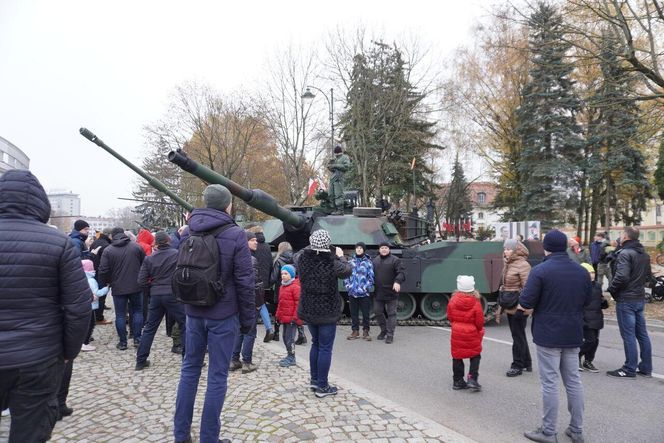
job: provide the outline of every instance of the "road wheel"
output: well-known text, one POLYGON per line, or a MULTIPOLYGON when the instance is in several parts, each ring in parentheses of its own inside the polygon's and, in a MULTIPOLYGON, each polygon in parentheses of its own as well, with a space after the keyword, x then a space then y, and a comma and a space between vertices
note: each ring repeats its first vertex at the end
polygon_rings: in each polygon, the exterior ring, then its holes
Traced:
POLYGON ((412 294, 406 293, 399 293, 397 303, 397 320, 401 321, 409 319, 414 313, 417 305, 415 299, 412 294))
POLYGON ((449 294, 433 293, 429 293, 424 296, 421 301, 420 306, 422 313, 428 320, 439 321, 447 319, 447 308, 449 301, 449 294))

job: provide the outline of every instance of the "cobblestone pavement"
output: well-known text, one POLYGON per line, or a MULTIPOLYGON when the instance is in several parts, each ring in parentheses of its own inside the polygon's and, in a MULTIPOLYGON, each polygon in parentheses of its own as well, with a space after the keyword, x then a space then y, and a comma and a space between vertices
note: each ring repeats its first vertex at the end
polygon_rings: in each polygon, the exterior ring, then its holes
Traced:
MULTIPOLYGON (((306 362, 299 361, 296 367, 280 368, 277 363, 281 357, 257 340, 254 351, 254 362, 260 368, 251 374, 231 373, 228 380, 229 387, 222 415, 222 437, 239 441, 295 442, 303 441, 404 442, 466 442, 470 440, 442 426, 349 383, 331 374, 331 379, 340 389, 338 396, 317 399, 308 388, 308 371, 306 362)), ((117 341, 114 325, 97 326, 94 332, 96 351, 81 353, 74 363, 74 373, 67 404, 74 409, 74 414, 57 423, 51 442, 159 442, 172 441, 172 425, 180 358, 170 352, 171 342, 165 334, 163 324, 155 339, 150 358, 151 366, 143 371, 134 371, 135 351, 131 346, 126 352, 114 349, 117 341)), ((206 375, 204 370, 198 391, 192 435, 197 442, 200 416, 206 384, 206 375)), ((0 425, 0 441, 7 441, 9 420, 3 419, 0 425)), ((303 361, 307 356, 299 355, 303 361)))

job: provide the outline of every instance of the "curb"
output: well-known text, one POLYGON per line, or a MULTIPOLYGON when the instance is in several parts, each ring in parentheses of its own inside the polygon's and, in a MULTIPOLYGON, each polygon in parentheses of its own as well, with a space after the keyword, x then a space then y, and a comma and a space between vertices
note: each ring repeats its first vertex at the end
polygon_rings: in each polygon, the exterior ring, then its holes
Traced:
MULTIPOLYGON (((369 401, 382 409, 386 409, 393 415, 409 422, 433 439, 439 440, 448 443, 477 443, 476 441, 457 432, 433 420, 423 416, 390 400, 360 386, 355 383, 338 376, 331 372, 329 378, 336 384, 341 386, 343 390, 369 401)), ((263 348, 267 352, 271 354, 276 358, 282 356, 274 350, 272 345, 256 341, 256 344, 263 348)), ((297 365, 308 372, 310 369, 308 358, 298 360, 297 365)))

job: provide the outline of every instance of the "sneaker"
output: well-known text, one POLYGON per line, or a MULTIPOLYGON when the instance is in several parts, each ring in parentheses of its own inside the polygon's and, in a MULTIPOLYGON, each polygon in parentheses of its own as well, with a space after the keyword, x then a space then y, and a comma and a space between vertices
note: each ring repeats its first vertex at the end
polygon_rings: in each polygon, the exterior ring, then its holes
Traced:
POLYGON ((593 364, 591 361, 585 360, 583 364, 583 369, 584 369, 592 373, 598 373, 599 371, 593 364))
POLYGON ((92 345, 87 344, 83 344, 81 347, 81 351, 85 352, 94 351, 96 350, 96 347, 92 345))
POLYGON ((533 431, 527 432, 524 433, 524 436, 530 440, 542 443, 557 443, 558 441, 556 435, 545 435, 541 427, 533 431))
POLYGON ((265 336, 263 340, 264 343, 267 343, 273 340, 274 333, 270 330, 268 330, 267 332, 266 330, 265 336))
POLYGON ((482 386, 474 379, 473 378, 469 376, 468 378, 467 385, 468 389, 474 392, 478 392, 481 391, 482 386))
POLYGON ((119 343, 115 345, 118 350, 123 350, 121 351, 127 350, 127 344, 125 343, 119 343))
POLYGON ((321 398, 323 398, 329 396, 336 395, 338 391, 339 390, 335 387, 329 385, 325 388, 320 388, 316 389, 315 393, 316 397, 321 398))
POLYGON ((632 374, 632 375, 628 374, 624 369, 620 368, 612 371, 608 371, 605 373, 609 376, 619 378, 628 379, 632 379, 632 380, 636 378, 636 375, 632 374))
POLYGON ((0 415, 0 416, 5 417, 6 417, 10 416, 10 412, 8 408, 3 410, 2 411, 0 415))
POLYGON ((362 338, 367 341, 371 341, 372 339, 370 335, 368 330, 365 330, 364 329, 362 338))
POLYGON ((468 386, 465 380, 461 379, 460 380, 454 381, 453 384, 452 389, 455 390, 463 390, 468 388, 468 386))
POLYGON ((585 369, 582 363, 581 362, 580 360, 579 363, 578 370, 581 372, 585 371, 585 369))
POLYGON ((523 371, 522 369, 516 368, 511 368, 506 372, 506 376, 509 377, 516 377, 522 375, 523 371))
POLYGON ((652 378, 652 373, 650 373, 644 372, 639 369, 637 369, 636 374, 637 374, 643 377, 648 378, 652 378))
POLYGON ((135 371, 141 371, 146 368, 150 366, 150 362, 151 361, 147 360, 143 362, 137 362, 135 367, 135 371))
POLYGON ((360 338, 359 335, 359 331, 355 330, 353 330, 351 334, 348 337, 347 335, 347 340, 355 340, 360 338))
POLYGON ((275 341, 279 341, 279 331, 275 331, 273 334, 272 340, 275 341))
POLYGON ((232 360, 230 364, 229 370, 232 371, 234 371, 242 368, 242 363, 238 360, 232 360))
POLYGON ((286 367, 295 366, 296 364, 296 360, 294 355, 289 355, 283 359, 278 364, 282 367, 286 367))
POLYGON ((575 443, 584 443, 584 441, 583 434, 581 433, 574 432, 568 427, 565 432, 565 436, 566 435, 571 438, 572 442, 575 443))
POLYGON ((175 354, 182 354, 183 349, 182 346, 173 345, 171 349, 171 352, 175 354))
POLYGON ((532 372, 533 370, 532 366, 529 366, 525 368, 524 371, 528 372, 532 372))
POLYGON ((377 337, 376 336, 377 340, 384 340, 387 334, 386 332, 382 331, 381 331, 377 337))
POLYGON ((255 365, 252 363, 246 363, 246 362, 242 364, 242 373, 244 374, 252 372, 256 370, 257 370, 257 365, 255 365))
POLYGON ((394 343, 393 342, 394 339, 393 336, 389 335, 387 335, 385 339, 385 343, 388 344, 394 343))
POLYGON ((316 380, 310 379, 310 382, 309 387, 311 390, 312 391, 316 391, 318 388, 318 384, 316 380))
POLYGON ((138 348, 140 345, 140 339, 135 338, 134 337, 133 342, 134 347, 138 348))

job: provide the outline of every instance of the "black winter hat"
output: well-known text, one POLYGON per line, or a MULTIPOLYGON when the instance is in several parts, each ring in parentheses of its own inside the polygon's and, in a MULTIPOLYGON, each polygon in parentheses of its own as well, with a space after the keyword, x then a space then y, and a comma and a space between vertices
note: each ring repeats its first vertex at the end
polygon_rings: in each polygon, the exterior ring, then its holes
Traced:
POLYGON ((119 234, 123 234, 124 232, 124 228, 120 227, 114 227, 111 232, 111 236, 114 236, 119 234))
POLYGON ((358 242, 354 245, 357 247, 359 246, 360 247, 365 251, 366 251, 366 244, 363 242, 358 242))
POLYGON ((333 151, 335 154, 342 153, 343 150, 341 146, 339 145, 335 146, 335 147, 333 151))
POLYGON ((245 233, 246 233, 247 241, 251 240, 256 238, 256 234, 248 230, 246 230, 245 233))
POLYGON ((542 243, 544 250, 552 253, 557 252, 563 252, 567 250, 567 244, 568 240, 566 235, 562 232, 556 229, 552 229, 551 231, 547 232, 542 243))
POLYGON ((89 225, 86 221, 79 219, 80 220, 76 220, 74 224, 74 230, 79 231, 80 231, 85 228, 87 228, 90 226, 89 225))
POLYGON ((386 246, 386 247, 390 247, 390 246, 389 242, 385 241, 381 241, 383 242, 380 242, 379 247, 386 246))
POLYGON ((155 234, 155 241, 156 245, 166 245, 171 242, 170 241, 170 236, 164 231, 160 231, 155 234))

